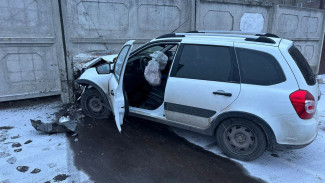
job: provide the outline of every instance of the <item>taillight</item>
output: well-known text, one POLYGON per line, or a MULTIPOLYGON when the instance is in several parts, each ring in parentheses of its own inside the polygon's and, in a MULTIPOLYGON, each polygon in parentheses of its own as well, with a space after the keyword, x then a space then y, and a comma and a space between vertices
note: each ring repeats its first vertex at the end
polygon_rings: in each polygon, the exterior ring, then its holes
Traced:
POLYGON ((298 115, 301 119, 308 119, 312 118, 316 111, 316 105, 315 100, 312 94, 311 94, 307 91, 303 90, 299 90, 297 91, 296 91, 291 94, 290 95, 290 99, 293 106, 298 115))

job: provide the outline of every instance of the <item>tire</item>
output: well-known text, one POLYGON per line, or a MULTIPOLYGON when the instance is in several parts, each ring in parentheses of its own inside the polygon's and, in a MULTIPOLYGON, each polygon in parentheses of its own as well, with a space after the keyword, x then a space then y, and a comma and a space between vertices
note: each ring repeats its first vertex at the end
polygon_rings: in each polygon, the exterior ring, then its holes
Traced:
POLYGON ((258 158, 263 154, 266 149, 266 145, 267 143, 265 135, 262 129, 258 126, 252 122, 248 120, 239 118, 234 118, 232 119, 228 119, 222 122, 218 127, 216 132, 217 142, 222 151, 229 157, 244 161, 251 161, 258 158))
POLYGON ((102 104, 106 102, 105 101, 102 96, 96 89, 92 88, 90 89, 85 90, 85 91, 81 96, 81 101, 80 99, 81 105, 81 107, 84 114, 89 117, 99 119, 106 119, 111 117, 111 111, 106 107, 102 104))

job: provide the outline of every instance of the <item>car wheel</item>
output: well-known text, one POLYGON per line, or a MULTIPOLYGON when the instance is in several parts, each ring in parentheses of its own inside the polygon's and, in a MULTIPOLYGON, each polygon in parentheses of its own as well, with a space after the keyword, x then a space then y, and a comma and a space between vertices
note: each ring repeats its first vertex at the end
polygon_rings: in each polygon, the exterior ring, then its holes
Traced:
POLYGON ((249 161, 253 160, 257 158, 263 154, 266 148, 266 138, 261 128, 250 121, 244 119, 236 118, 234 119, 228 119, 223 122, 218 128, 216 132, 217 140, 219 146, 224 153, 229 157, 245 161, 249 161))
POLYGON ((89 117, 94 118, 101 119, 105 119, 110 117, 111 116, 111 112, 108 108, 104 106, 104 102, 105 102, 101 95, 96 89, 92 88, 90 89, 88 89, 82 94, 81 99, 81 106, 83 113, 89 117))

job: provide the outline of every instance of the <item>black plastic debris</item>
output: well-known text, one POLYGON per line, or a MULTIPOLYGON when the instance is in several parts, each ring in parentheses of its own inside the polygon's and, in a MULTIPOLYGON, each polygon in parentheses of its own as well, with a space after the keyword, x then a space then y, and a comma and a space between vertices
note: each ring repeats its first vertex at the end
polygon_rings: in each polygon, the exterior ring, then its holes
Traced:
POLYGON ((73 132, 76 130, 77 126, 77 121, 73 120, 68 121, 60 123, 61 122, 48 123, 44 123, 40 120, 34 120, 30 119, 32 125, 36 130, 48 133, 60 133, 73 132))

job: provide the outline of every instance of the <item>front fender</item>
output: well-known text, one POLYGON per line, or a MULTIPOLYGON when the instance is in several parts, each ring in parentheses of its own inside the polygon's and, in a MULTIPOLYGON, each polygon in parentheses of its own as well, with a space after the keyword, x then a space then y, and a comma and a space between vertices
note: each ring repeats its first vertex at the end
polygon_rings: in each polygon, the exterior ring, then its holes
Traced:
POLYGON ((74 82, 77 83, 77 84, 85 86, 90 86, 96 89, 101 95, 105 102, 104 106, 110 109, 110 104, 108 98, 108 84, 109 78, 113 75, 111 74, 98 74, 95 68, 89 68, 74 82))

